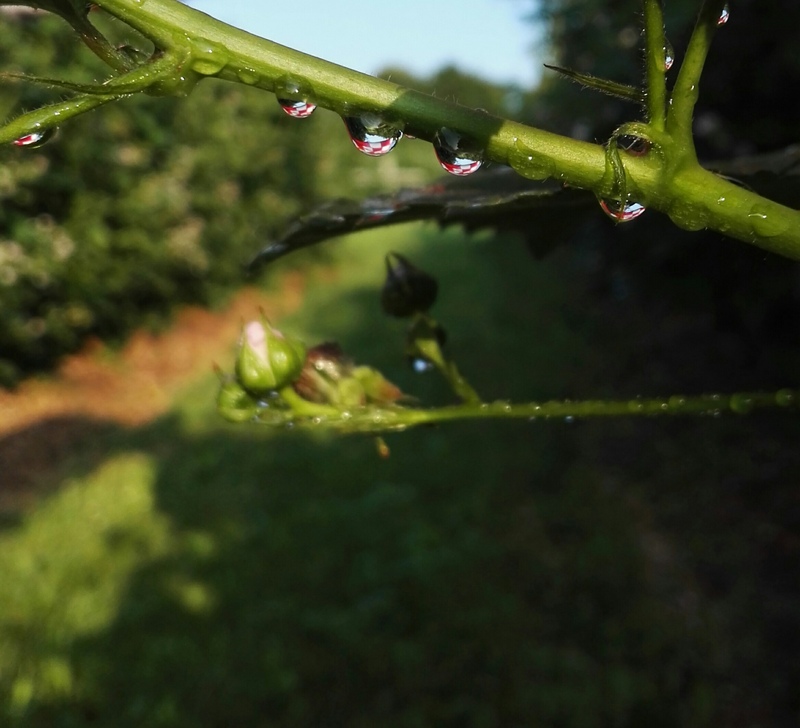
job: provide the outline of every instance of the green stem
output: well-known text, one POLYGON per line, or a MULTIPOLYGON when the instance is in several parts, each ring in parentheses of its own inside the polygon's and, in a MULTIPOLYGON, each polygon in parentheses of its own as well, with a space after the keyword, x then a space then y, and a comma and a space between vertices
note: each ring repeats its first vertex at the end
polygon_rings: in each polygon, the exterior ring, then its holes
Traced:
POLYGON ((620 400, 554 401, 511 404, 506 402, 470 403, 431 409, 414 409, 390 406, 384 407, 371 406, 324 414, 316 412, 305 415, 289 411, 278 421, 273 411, 268 412, 264 421, 271 424, 303 426, 331 429, 345 433, 402 431, 411 427, 455 421, 494 419, 559 420, 585 419, 600 417, 674 415, 717 416, 727 412, 743 415, 758 409, 783 409, 797 411, 800 400, 800 390, 783 389, 776 392, 746 392, 729 395, 714 394, 698 396, 674 396, 667 398, 620 400))
POLYGON ((645 39, 645 54, 647 89, 647 95, 646 100, 649 124, 657 131, 663 131, 665 127, 666 101, 666 90, 665 65, 667 45, 664 29, 662 4, 660 0, 644 0, 643 6, 645 39))
POLYGON ((694 29, 692 34, 672 93, 666 126, 667 130, 680 145, 684 154, 684 160, 696 162, 692 131, 692 121, 694 109, 698 97, 700 79, 714 34, 717 30, 719 18, 725 4, 725 0, 704 0, 694 29))
MULTIPOLYGON (((162 93, 186 93, 198 77, 211 76, 255 86, 279 93, 290 86, 312 101, 342 115, 370 111, 403 125, 408 133, 431 142, 439 128, 446 126, 474 140, 483 148, 487 159, 512 166, 521 175, 536 179, 554 177, 571 186, 591 190, 601 197, 614 196, 617 178, 607 167, 604 146, 575 140, 476 111, 374 78, 290 49, 229 26, 174 0, 99 0, 95 3, 153 40, 157 47, 188 59, 158 90, 162 93)), ((691 135, 691 119, 699 78, 723 0, 706 1, 679 74, 665 126, 674 143, 665 147, 662 155, 624 156, 626 191, 640 203, 670 215, 679 225, 692 230, 706 227, 800 261, 800 212, 769 201, 702 170, 697 163, 691 135)), ((0 126, 0 143, 20 136, 19 124, 13 133, 0 126)), ((50 118, 45 112, 41 117, 50 127, 64 120, 50 118)), ((104 101, 81 101, 88 108, 104 101)), ((655 14, 651 11, 647 23, 654 23, 655 14)))
MULTIPOLYGON (((24 135, 36 131, 41 131, 58 126, 65 121, 110 102, 157 85, 167 79, 171 79, 175 70, 180 64, 179 54, 169 54, 119 76, 113 77, 105 84, 96 86, 92 92, 81 95, 25 113, 0 126, 0 144, 12 142, 24 135)), ((39 81, 52 85, 58 85, 59 81, 52 79, 40 79, 32 78, 33 83, 39 81)), ((65 82, 66 87, 92 89, 89 85, 72 84, 65 82)), ((20 80, 17 76, 14 80, 20 80)))
POLYGON ((413 338, 413 347, 423 356, 432 363, 446 380, 455 394, 465 403, 478 404, 482 401, 478 394, 459 371, 454 361, 444 353, 435 334, 438 324, 434 319, 426 314, 418 314, 420 322, 425 322, 422 326, 412 325, 412 332, 419 331, 426 335, 413 338))

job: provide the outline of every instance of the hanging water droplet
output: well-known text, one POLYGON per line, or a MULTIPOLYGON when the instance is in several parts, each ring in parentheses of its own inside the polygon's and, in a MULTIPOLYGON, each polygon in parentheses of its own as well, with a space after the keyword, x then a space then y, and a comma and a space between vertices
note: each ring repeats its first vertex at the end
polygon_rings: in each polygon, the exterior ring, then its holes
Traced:
POLYGON ((727 3, 723 8, 717 22, 717 25, 720 26, 725 24, 729 21, 730 13, 727 3))
POLYGON ((674 63, 675 57, 675 53, 673 47, 668 39, 665 38, 664 51, 664 70, 669 71, 674 63))
POLYGON ((648 154, 653 145, 647 140, 640 136, 623 134, 615 138, 617 147, 628 155, 638 157, 648 154))
POLYGON ((278 98, 278 102, 285 113, 294 118, 309 118, 316 108, 316 105, 303 100, 295 100, 278 98))
POLYGON ((635 219, 645 212, 645 207, 639 203, 634 201, 608 200, 599 198, 599 204, 608 217, 618 223, 627 222, 635 219))
POLYGON ((464 176, 476 172, 482 165, 482 152, 479 147, 463 136, 448 128, 442 128, 437 133, 434 139, 433 146, 438 160, 443 169, 449 173, 458 176, 464 176))
POLYGON ((13 145, 28 148, 37 148, 42 146, 53 139, 58 131, 57 127, 53 127, 45 130, 31 132, 13 141, 13 145))
POLYGON ((370 156, 381 156, 391 151, 402 137, 404 132, 398 127, 388 123, 375 114, 368 113, 357 116, 344 116, 343 120, 350 136, 352 142, 359 151, 370 156))
POLYGON ((575 417, 571 415, 567 415, 566 417, 565 415, 564 421, 565 423, 570 424, 574 423, 575 419, 575 417))

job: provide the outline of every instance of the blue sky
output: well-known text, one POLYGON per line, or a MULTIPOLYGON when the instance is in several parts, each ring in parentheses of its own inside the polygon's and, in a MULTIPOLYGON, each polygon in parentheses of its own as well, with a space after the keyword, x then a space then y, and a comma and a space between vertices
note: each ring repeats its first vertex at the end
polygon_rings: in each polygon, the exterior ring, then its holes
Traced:
POLYGON ((191 5, 226 22, 282 44, 366 73, 373 73, 388 65, 402 66, 412 72, 424 75, 450 63, 497 82, 514 82, 526 87, 538 80, 542 58, 534 56, 535 31, 532 25, 520 20, 531 7, 529 0, 401 0, 397 2, 369 2, 350 0, 190 0, 191 5))

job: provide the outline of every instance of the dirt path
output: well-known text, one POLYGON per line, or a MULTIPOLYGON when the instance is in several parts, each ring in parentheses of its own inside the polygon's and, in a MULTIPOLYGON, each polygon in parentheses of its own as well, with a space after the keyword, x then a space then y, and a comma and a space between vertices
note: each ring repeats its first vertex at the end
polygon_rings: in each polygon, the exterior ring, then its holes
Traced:
POLYGON ((279 293, 268 294, 252 288, 243 289, 235 295, 223 311, 213 312, 197 307, 180 308, 170 328, 160 334, 135 331, 121 351, 113 353, 99 341, 90 341, 79 353, 65 358, 55 374, 49 378, 27 380, 12 392, 0 390, 0 510, 18 507, 34 484, 66 457, 77 442, 110 425, 138 426, 153 420, 167 411, 178 391, 208 373, 213 361, 228 366, 243 320, 254 317, 262 307, 270 318, 277 320, 300 306, 305 278, 297 272, 285 275, 279 293))

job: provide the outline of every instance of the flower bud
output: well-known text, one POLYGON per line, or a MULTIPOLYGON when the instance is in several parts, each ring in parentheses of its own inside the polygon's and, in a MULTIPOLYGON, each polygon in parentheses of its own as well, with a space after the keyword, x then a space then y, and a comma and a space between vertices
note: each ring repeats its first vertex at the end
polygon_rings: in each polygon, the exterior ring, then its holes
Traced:
POLYGON ((259 396, 281 388, 291 383, 299 376, 304 364, 306 353, 305 347, 301 342, 287 338, 278 330, 270 326, 265 318, 260 321, 252 321, 246 324, 243 330, 238 357, 236 363, 236 374, 239 384, 252 394, 259 396))
POLYGON ((381 304, 384 311, 389 315, 401 318, 409 317, 418 312, 426 312, 435 302, 438 290, 438 284, 435 278, 414 265, 404 257, 396 253, 389 253, 386 257, 387 274, 381 294, 381 304))

